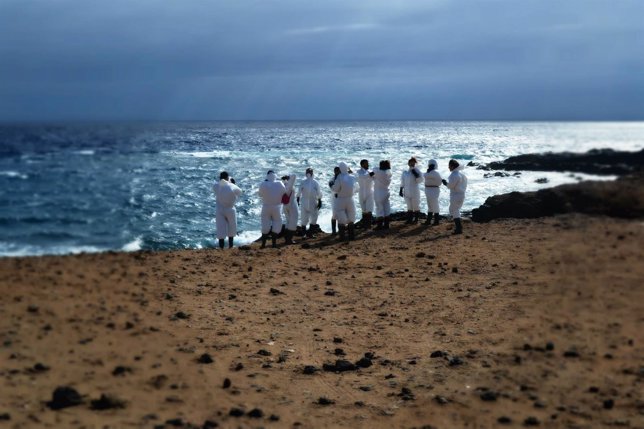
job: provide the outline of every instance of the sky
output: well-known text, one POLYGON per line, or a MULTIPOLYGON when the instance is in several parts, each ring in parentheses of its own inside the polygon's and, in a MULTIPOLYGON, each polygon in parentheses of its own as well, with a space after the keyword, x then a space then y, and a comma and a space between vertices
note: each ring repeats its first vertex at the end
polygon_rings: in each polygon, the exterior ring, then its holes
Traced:
POLYGON ((644 120, 644 0, 321 0, 0 0, 0 121, 83 120, 644 120))

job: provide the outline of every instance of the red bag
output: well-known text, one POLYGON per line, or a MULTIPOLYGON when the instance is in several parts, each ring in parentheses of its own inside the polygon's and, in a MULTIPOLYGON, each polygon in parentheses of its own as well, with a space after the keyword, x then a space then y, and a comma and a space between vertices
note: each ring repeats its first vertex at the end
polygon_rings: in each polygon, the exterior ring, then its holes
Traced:
POLYGON ((283 205, 289 204, 290 202, 291 195, 289 194, 283 194, 281 201, 283 205))

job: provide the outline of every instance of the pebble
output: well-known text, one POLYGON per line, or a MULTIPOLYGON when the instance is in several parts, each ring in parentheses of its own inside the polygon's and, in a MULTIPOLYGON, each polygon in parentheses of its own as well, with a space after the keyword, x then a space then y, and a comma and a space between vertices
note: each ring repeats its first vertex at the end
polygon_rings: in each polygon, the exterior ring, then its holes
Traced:
POLYGON ((432 352, 430 355, 431 358, 440 358, 445 356, 444 352, 443 352, 439 350, 432 352))
POLYGON ((229 412, 229 415, 233 417, 241 417, 245 414, 244 410, 243 410, 239 408, 231 408, 229 412))
POLYGON ((7 421, 11 420, 11 417, 9 413, 1 413, 0 416, 0 421, 7 421))
POLYGON ((264 349, 260 349, 257 353, 258 355, 265 356, 271 356, 272 354, 271 352, 264 349))
POLYGON ((465 363, 463 361, 460 357, 454 357, 449 360, 449 366, 459 366, 465 363))
POLYGON ((201 364, 210 364, 214 362, 214 360, 210 354, 206 353, 203 353, 197 360, 197 362, 201 364))
POLYGON ((503 424, 511 424, 512 422, 511 418, 510 418, 506 416, 502 416, 497 419, 497 421, 498 423, 503 424))
POLYGON ((264 414, 262 410, 258 408, 255 408, 250 411, 249 411, 247 415, 252 418, 261 418, 265 415, 264 414))
POLYGON ((326 406, 335 404, 335 401, 325 397, 320 397, 316 403, 319 405, 321 405, 326 406))
POLYGON ((218 427, 220 425, 216 422, 211 420, 207 420, 203 422, 202 429, 213 429, 218 427))
POLYGON ((334 337, 333 340, 334 343, 342 343, 343 341, 343 339, 339 337, 334 337))
POLYGON ((553 351, 554 349, 554 343, 552 342, 547 342, 545 348, 548 351, 553 351))
POLYGON ((523 421, 524 426, 536 426, 540 425, 540 422, 536 417, 530 416, 523 421))
POLYGON ((496 401, 498 397, 498 395, 496 392, 490 391, 485 391, 480 394, 480 399, 484 401, 496 401))
POLYGON ((225 389, 228 389, 232 384, 231 380, 229 378, 225 378, 222 386, 224 390, 225 389))
POLYGON ((278 289, 274 288, 270 288, 270 294, 275 295, 280 295, 285 293, 283 292, 278 289))
POLYGON ((438 395, 434 397, 435 402, 436 402, 441 405, 444 405, 449 403, 449 400, 442 396, 438 395))
POLYGON ((567 358, 575 358, 579 357, 579 353, 575 350, 573 350, 572 349, 564 352, 563 356, 567 358))
POLYGON ((367 368, 371 366, 372 366, 372 360, 369 358, 365 356, 356 362, 356 366, 360 367, 361 368, 367 368))
POLYGON ((352 371, 357 369, 356 365, 346 360, 338 360, 333 364, 323 364, 323 371, 338 372, 352 371))
POLYGON ((614 400, 612 399, 608 399, 603 402, 603 408, 609 410, 613 408, 614 406, 614 400))
POLYGON ((79 405, 83 402, 81 396, 78 391, 71 387, 66 386, 62 386, 55 389, 52 395, 52 400, 47 403, 48 407, 53 410, 58 410, 69 407, 79 405))
POLYGON ((126 402, 112 395, 101 394, 99 399, 92 400, 89 407, 93 410, 121 409, 126 407, 126 402))
POLYGON ((130 367, 122 366, 116 366, 112 372, 112 375, 115 376, 121 376, 126 374, 127 373, 132 373, 132 369, 130 367))
POLYGON ((306 365, 303 370, 303 374, 310 375, 314 374, 316 372, 320 370, 316 367, 311 365, 306 365))

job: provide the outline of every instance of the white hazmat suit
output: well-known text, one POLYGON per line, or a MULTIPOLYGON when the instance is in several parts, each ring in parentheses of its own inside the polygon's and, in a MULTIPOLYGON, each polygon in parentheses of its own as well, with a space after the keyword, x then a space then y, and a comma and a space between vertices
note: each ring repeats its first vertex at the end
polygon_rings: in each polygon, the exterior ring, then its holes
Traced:
POLYGON ((216 199, 216 220, 217 238, 221 240, 227 237, 235 237, 237 226, 235 204, 238 198, 242 194, 242 190, 234 184, 225 179, 221 179, 213 188, 216 199))
POLYGON ((403 193, 407 209, 407 211, 415 212, 420 211, 420 194, 419 185, 423 180, 421 172, 414 166, 403 172, 401 178, 401 183, 400 187, 403 188, 403 193), (418 174, 415 176, 412 171, 414 171, 418 174))
POLYGON ((286 229, 290 231, 296 231, 297 227, 298 219, 298 208, 296 198, 296 193, 294 187, 296 176, 293 174, 289 175, 289 179, 284 181, 286 192, 285 192, 290 198, 289 203, 283 205, 283 212, 285 217, 286 225, 286 229))
POLYGON ((319 183, 315 180, 311 174, 307 174, 305 178, 301 183, 296 196, 300 199, 300 222, 302 227, 305 228, 308 224, 317 225, 317 221, 319 212, 318 206, 318 202, 322 197, 322 192, 319 183))
POLYGON ((336 178, 332 187, 332 190, 337 196, 335 200, 334 212, 339 225, 346 225, 355 222, 356 214, 356 209, 353 197, 356 185, 356 177, 352 174, 348 174, 348 167, 346 163, 343 162, 339 163, 340 175, 336 178))
POLYGON ((374 197, 376 213, 376 217, 380 218, 390 216, 391 209, 390 204, 390 194, 389 187, 391 182, 392 174, 390 169, 381 170, 377 167, 373 169, 374 175, 373 177, 374 181, 374 197))
POLYGON ((460 210, 463 206, 466 188, 467 188, 467 178, 461 171, 463 167, 459 165, 457 168, 452 171, 448 178, 446 186, 450 189, 450 197, 449 214, 455 219, 461 219, 460 210))
POLYGON ((359 192, 358 197, 363 217, 365 213, 372 213, 374 206, 374 179, 368 170, 364 168, 360 168, 357 173, 357 177, 359 186, 359 192))
POLYGON ((428 164, 434 166, 433 170, 430 171, 423 174, 425 185, 425 193, 427 201, 429 213, 439 213, 439 205, 440 187, 442 180, 440 174, 437 170, 438 166, 436 161, 432 159, 428 164))
POLYGON ((262 234, 267 234, 272 231, 275 234, 279 234, 282 226, 281 212, 282 200, 282 196, 286 193, 286 189, 283 183, 277 180, 277 176, 273 172, 269 172, 265 180, 260 184, 258 193, 262 201, 261 224, 261 230, 262 234))

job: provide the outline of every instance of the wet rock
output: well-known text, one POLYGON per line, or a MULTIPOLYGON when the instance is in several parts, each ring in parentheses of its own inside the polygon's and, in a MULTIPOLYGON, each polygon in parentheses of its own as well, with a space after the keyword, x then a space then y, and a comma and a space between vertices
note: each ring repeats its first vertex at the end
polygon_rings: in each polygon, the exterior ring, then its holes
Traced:
POLYGON ((77 390, 71 387, 66 386, 62 386, 55 389, 52 395, 52 400, 46 403, 48 407, 53 410, 58 410, 69 407, 80 405, 83 401, 81 396, 77 390))
POLYGON ((326 406, 335 404, 335 401, 323 396, 324 397, 320 397, 316 403, 319 405, 326 406))
POLYGON ((271 356, 272 354, 271 352, 264 349, 260 349, 257 353, 258 355, 265 356, 271 356))
POLYGON ((609 410, 613 408, 614 406, 614 400, 612 399, 608 399, 604 401, 603 402, 603 408, 609 410))
POLYGON ((112 395, 105 394, 101 394, 100 398, 90 401, 90 409, 94 410, 121 409, 126 407, 126 402, 112 395))
POLYGON ((549 183, 549 179, 544 177, 545 178, 539 178, 534 181, 535 183, 540 184, 544 184, 549 183))
POLYGON ((197 362, 201 364, 210 364, 214 362, 214 360, 210 354, 206 353, 203 353, 197 360, 197 362))
POLYGON ((229 378, 225 378, 222 386, 224 390, 230 388, 232 383, 230 379, 229 378))
POLYGON ((255 418, 261 418, 265 415, 264 414, 262 410, 258 408, 255 408, 248 412, 248 417, 255 418))
POLYGON ((236 417, 241 417, 245 415, 245 414, 244 410, 239 408, 234 407, 232 408, 231 408, 229 412, 229 416, 236 417))
POLYGON ((316 367, 311 365, 306 365, 303 370, 303 374, 310 375, 315 374, 315 373, 320 370, 316 367))
POLYGON ((535 417, 533 416, 529 416, 523 421, 524 426, 538 426, 540 425, 540 421, 535 417))

